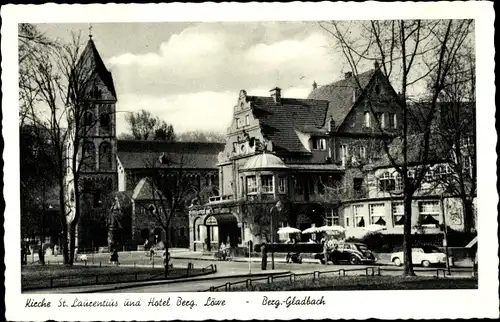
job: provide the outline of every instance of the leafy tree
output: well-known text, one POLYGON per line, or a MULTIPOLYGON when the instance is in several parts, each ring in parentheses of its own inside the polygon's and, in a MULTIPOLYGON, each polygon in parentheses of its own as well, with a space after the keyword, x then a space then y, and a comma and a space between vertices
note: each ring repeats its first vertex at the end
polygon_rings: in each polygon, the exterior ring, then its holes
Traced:
POLYGON ((189 132, 185 132, 177 134, 177 141, 192 142, 218 142, 222 143, 225 142, 225 135, 222 133, 210 131, 187 131, 189 132))
POLYGON ((164 121, 160 120, 159 116, 153 116, 151 112, 143 109, 137 112, 130 113, 126 115, 126 121, 130 127, 130 131, 134 139, 139 140, 156 140, 171 141, 175 140, 175 135, 174 131, 173 126, 168 124, 164 121))

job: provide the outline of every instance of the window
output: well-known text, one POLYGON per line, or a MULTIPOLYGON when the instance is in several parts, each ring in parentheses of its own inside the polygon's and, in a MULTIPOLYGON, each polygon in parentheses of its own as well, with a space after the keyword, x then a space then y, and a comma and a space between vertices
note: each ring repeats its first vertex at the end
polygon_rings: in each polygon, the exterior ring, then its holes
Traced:
POLYGON ((274 184, 273 186, 274 177, 271 175, 263 175, 261 176, 262 186, 262 192, 265 193, 273 193, 274 191, 274 184))
POLYGON ((370 126, 371 128, 370 112, 365 112, 364 115, 364 126, 369 128, 370 126))
POLYGON ((201 220, 200 218, 196 218, 194 221, 194 228, 195 226, 194 233, 194 240, 196 241, 200 241, 201 235, 201 220))
POLYGON ((366 159, 366 147, 364 146, 360 146, 359 149, 359 157, 362 159, 366 159))
POLYGON ((104 129, 105 130, 109 130, 110 124, 110 117, 109 113, 102 113, 100 116, 100 127, 104 129))
POLYGON ((257 193, 257 186, 256 177, 254 176, 249 176, 246 178, 247 188, 247 194, 253 194, 257 193))
POLYGON ((96 208, 100 207, 102 204, 102 196, 100 191, 95 191, 93 194, 93 207, 96 208))
POLYGON ((92 112, 88 111, 86 111, 84 115, 84 125, 88 127, 93 125, 94 120, 94 116, 92 112))
POLYGON ((371 204, 369 205, 370 219, 371 224, 381 225, 385 226, 386 225, 385 214, 385 207, 384 203, 380 203, 378 204, 371 204))
POLYGON ((82 163, 82 168, 87 171, 90 171, 95 170, 96 166, 96 150, 95 146, 93 142, 86 142, 83 144, 82 163))
POLYGON ((420 223, 423 225, 430 225, 434 226, 439 224, 440 210, 440 205, 439 201, 435 200, 431 200, 433 201, 420 201, 419 204, 419 215, 420 223))
POLYGON ((393 203, 392 204, 392 217, 393 215, 394 226, 400 226, 404 225, 404 204, 401 202, 395 202, 393 203))
POLYGON ((250 120, 249 115, 246 115, 245 118, 245 125, 248 126, 250 125, 250 120))
POLYGON ((362 205, 354 205, 353 208, 354 218, 356 227, 364 227, 365 225, 364 217, 362 211, 362 210, 364 206, 362 205))
POLYGON ((439 178, 445 177, 449 175, 451 172, 451 170, 448 164, 441 164, 443 165, 438 165, 434 167, 434 175, 439 178))
POLYGON ((297 177, 294 179, 295 183, 295 193, 298 195, 302 195, 304 191, 304 189, 303 185, 301 181, 301 178, 297 177))
POLYGON ((349 227, 349 217, 345 217, 345 226, 348 227, 349 227))
POLYGON ((362 191, 363 183, 363 178, 354 178, 353 181, 353 188, 355 192, 360 192, 362 191))
POLYGON ((395 190, 395 179, 394 179, 389 172, 384 172, 382 176, 379 179, 379 190, 382 191, 391 191, 395 190))
POLYGON ((396 129, 397 127, 397 117, 395 113, 389 113, 388 123, 388 127, 391 129, 396 129))
POLYGON ((102 142, 99 148, 99 169, 102 170, 110 170, 112 167, 112 156, 111 145, 107 142, 102 142))
POLYGON ((384 113, 377 113, 376 116, 381 128, 385 128, 385 122, 384 113))
POLYGON ((343 166, 345 166, 349 155, 348 154, 348 146, 345 144, 341 144, 340 147, 340 155, 341 161, 343 166))
POLYGON ((326 209, 326 213, 325 224, 328 226, 339 225, 339 215, 336 209, 326 209))
POLYGON ((313 149, 316 150, 326 150, 326 139, 324 138, 314 138, 313 141, 313 149))
POLYGON ((278 184, 279 188, 279 193, 286 193, 286 177, 279 177, 279 186, 278 184))
POLYGON ((236 127, 239 128, 243 127, 244 123, 243 125, 243 120, 239 118, 236 118, 236 127))
POLYGON ((395 173, 396 183, 396 187, 395 187, 397 191, 402 191, 404 188, 404 184, 403 179, 400 173, 395 173))

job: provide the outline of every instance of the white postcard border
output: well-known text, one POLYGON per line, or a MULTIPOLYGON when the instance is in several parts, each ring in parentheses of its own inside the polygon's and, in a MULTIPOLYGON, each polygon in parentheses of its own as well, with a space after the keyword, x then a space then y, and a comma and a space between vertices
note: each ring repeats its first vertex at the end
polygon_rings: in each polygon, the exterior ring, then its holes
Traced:
MULTIPOLYGON (((13 320, 143 320, 188 319, 192 320, 215 319, 290 319, 349 318, 353 319, 378 318, 388 319, 405 318, 453 318, 498 317, 498 260, 497 219, 496 212, 498 201, 496 186, 496 145, 494 88, 494 13, 492 4, 483 2, 397 3, 304 3, 297 2, 285 4, 274 3, 224 4, 205 3, 201 4, 122 5, 115 4, 101 5, 54 5, 2 6, 2 70, 4 161, 5 235, 6 319, 13 320), (479 290, 397 291, 365 291, 280 293, 192 293, 136 294, 26 295, 20 293, 19 228, 19 162, 18 149, 17 30, 17 23, 22 22, 117 22, 178 21, 238 21, 372 19, 423 18, 475 18, 476 30, 477 72, 478 176, 478 213, 484 214, 478 219, 480 271, 479 290), (149 308, 144 306, 140 309, 116 308, 26 309, 25 304, 27 297, 50 300, 55 307, 61 297, 70 302, 75 298, 101 300, 112 298, 121 303, 126 299, 142 299, 143 303, 153 296, 166 298, 171 297, 174 304, 178 296, 195 301, 199 304, 193 309, 172 306, 168 308, 149 308), (309 307, 274 308, 261 305, 263 296, 284 300, 290 295, 319 297, 324 294, 327 305, 319 308, 309 307), (203 307, 208 295, 224 299, 229 305, 227 309, 203 307)), ((217 285, 224 281, 213 281, 217 285)))

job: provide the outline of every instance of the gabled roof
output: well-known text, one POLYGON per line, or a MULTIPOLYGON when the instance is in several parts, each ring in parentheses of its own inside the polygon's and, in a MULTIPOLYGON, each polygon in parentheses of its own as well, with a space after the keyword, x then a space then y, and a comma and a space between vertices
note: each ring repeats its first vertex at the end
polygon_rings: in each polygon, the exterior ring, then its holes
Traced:
MULTIPOLYGON (((311 92, 307 98, 312 99, 325 100, 329 101, 328 116, 332 117, 335 123, 335 127, 337 128, 341 125, 348 114, 351 110, 354 104, 353 99, 353 92, 358 91, 356 97, 360 97, 361 93, 353 75, 347 79, 343 79, 327 85, 318 87, 311 92)), ((366 88, 375 74, 375 68, 358 75, 358 79, 362 90, 366 88)))
MULTIPOLYGON (((436 134, 431 133, 429 139, 429 149, 427 162, 429 164, 449 161, 449 150, 438 138, 436 134)), ((407 151, 408 159, 407 158, 409 164, 422 164, 422 157, 424 153, 424 134, 419 134, 408 135, 407 151)), ((403 163, 403 137, 398 137, 393 140, 389 146, 389 152, 396 162, 400 165, 403 163)), ((372 165, 376 168, 392 167, 391 161, 385 152, 382 151, 379 160, 372 165)))
POLYGON ((117 97, 111 72, 108 71, 91 37, 82 53, 80 62, 85 62, 90 56, 90 60, 93 64, 94 70, 97 74, 102 80, 112 95, 116 98, 117 97))
POLYGON ((272 141, 273 145, 273 150, 277 152, 294 153, 310 153, 302 144, 295 130, 306 132, 307 129, 315 128, 319 129, 324 125, 325 121, 326 112, 328 108, 328 102, 323 100, 285 98, 282 97, 279 104, 275 103, 273 97, 247 96, 247 101, 251 102, 253 110, 254 117, 258 119, 260 123, 263 136, 267 139, 272 141))
POLYGON ((198 169, 217 169, 218 153, 224 149, 224 143, 186 142, 152 141, 135 140, 117 140, 118 158, 125 169, 154 168, 175 168, 198 169), (161 164, 159 159, 163 155, 168 164, 161 164))
POLYGON ((139 200, 137 201, 144 200, 155 200, 160 201, 165 200, 163 193, 155 186, 151 179, 147 178, 142 178, 138 183, 134 189, 132 196, 133 201, 139 200))

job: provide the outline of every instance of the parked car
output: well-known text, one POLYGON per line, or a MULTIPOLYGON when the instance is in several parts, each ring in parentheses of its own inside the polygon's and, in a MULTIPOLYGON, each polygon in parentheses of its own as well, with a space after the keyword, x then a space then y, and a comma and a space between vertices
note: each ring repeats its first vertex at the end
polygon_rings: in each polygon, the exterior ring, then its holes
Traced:
MULTIPOLYGON (((424 267, 428 267, 431 265, 440 265, 438 264, 446 265, 446 255, 438 248, 434 246, 425 246, 418 248, 412 248, 412 259, 413 265, 421 265, 424 267)), ((404 255, 403 250, 392 254, 390 259, 393 264, 397 266, 403 265, 404 261, 404 255)), ((453 266, 453 259, 454 258, 450 257, 450 266, 453 266)))
MULTIPOLYGON (((351 264, 360 264, 364 263, 367 264, 374 263, 377 259, 373 253, 369 250, 365 244, 359 243, 342 243, 332 250, 327 253, 328 260, 336 264, 345 261, 349 262, 351 264)), ((320 259, 321 264, 325 264, 324 253, 319 253, 315 255, 315 259, 320 259)))

